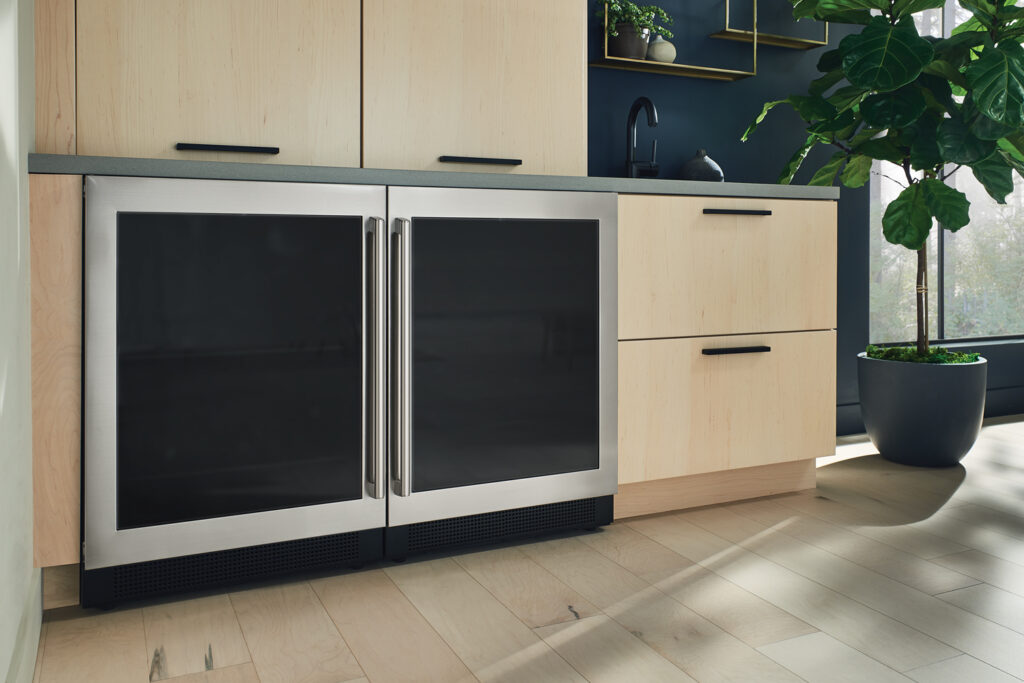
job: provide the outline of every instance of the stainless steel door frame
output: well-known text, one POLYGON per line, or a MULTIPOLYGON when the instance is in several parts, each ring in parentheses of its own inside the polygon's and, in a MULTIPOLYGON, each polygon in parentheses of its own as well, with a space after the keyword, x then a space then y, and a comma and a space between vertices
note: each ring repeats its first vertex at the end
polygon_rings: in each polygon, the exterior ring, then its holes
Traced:
POLYGON ((393 392, 391 424, 393 452, 390 459, 392 468, 387 521, 392 526, 613 494, 617 492, 617 195, 608 193, 391 187, 388 194, 388 215, 393 236, 392 248, 400 251, 388 261, 401 272, 392 275, 392 286, 399 289, 392 315, 391 355, 401 358, 391 384, 393 392), (411 491, 412 464, 415 459, 415 444, 411 434, 410 371, 412 354, 409 324, 410 265, 412 221, 417 218, 482 218, 599 220, 599 308, 598 341, 599 390, 598 405, 599 427, 599 469, 418 492, 411 491))
MULTIPOLYGON (((368 234, 373 234, 376 251, 374 262, 381 263, 385 242, 383 215, 386 209, 386 189, 381 186, 351 186, 320 184, 89 176, 86 180, 85 258, 84 483, 85 513, 83 556, 86 569, 90 569, 381 527, 386 523, 386 500, 381 484, 385 467, 383 443, 366 432, 368 401, 364 400, 363 497, 357 500, 121 530, 116 526, 117 381, 116 244, 118 212, 362 216, 365 250, 368 234), (371 452, 372 473, 367 471, 367 449, 371 452)), ((366 308, 364 291, 363 396, 373 387, 373 405, 386 389, 383 371, 366 372, 368 359, 382 359, 384 339, 375 349, 367 341, 369 329, 382 329, 384 322, 366 308)), ((371 283, 377 299, 382 287, 371 283)), ((364 272, 364 289, 369 280, 364 272)))

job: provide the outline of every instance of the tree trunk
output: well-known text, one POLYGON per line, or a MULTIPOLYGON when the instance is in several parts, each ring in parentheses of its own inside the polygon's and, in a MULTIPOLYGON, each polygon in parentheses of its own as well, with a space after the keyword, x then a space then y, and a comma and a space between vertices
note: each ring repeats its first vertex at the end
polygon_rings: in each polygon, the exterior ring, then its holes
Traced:
POLYGON ((919 355, 929 355, 928 314, 927 260, 927 242, 925 242, 917 252, 918 261, 916 287, 917 329, 917 351, 919 355))

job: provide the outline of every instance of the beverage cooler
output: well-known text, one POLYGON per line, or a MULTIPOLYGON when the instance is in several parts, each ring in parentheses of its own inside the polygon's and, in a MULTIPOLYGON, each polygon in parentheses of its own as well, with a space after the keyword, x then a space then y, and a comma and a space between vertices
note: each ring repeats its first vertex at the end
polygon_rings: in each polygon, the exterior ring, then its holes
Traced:
POLYGON ((293 572, 357 566, 373 560, 609 523, 616 484, 616 202, 614 194, 108 177, 86 178, 83 605, 103 605, 163 593, 202 589, 293 572))

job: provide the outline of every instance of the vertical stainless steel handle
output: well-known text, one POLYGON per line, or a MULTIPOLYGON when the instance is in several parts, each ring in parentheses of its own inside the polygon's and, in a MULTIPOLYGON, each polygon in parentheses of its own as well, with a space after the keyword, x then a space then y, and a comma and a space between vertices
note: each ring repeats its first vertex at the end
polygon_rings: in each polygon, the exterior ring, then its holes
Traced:
POLYGON ((411 382, 411 237, 411 222, 407 219, 396 219, 393 228, 393 243, 396 247, 393 253, 393 308, 392 312, 393 326, 392 349, 392 403, 391 424, 394 453, 393 470, 397 495, 410 497, 412 489, 411 411, 412 407, 411 382))
POLYGON ((371 351, 370 425, 371 429, 372 494, 375 499, 385 498, 387 491, 387 472, 386 463, 387 441, 387 267, 388 235, 384 218, 373 217, 371 267, 371 293, 369 298, 371 351))

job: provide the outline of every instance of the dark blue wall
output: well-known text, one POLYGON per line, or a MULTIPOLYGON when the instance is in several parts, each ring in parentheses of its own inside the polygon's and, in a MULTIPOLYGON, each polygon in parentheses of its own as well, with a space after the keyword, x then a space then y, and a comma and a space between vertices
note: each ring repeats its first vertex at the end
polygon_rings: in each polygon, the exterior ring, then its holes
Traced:
MULTIPOLYGON (((741 134, 766 101, 806 92, 807 84, 818 75, 816 64, 821 53, 837 45, 846 30, 832 26, 829 47, 803 51, 766 46, 758 48, 758 75, 732 83, 594 67, 589 68, 589 176, 623 176, 626 139, 626 118, 632 102, 639 96, 649 96, 658 110, 659 126, 649 129, 641 112, 638 139, 638 157, 648 159, 652 137, 657 137, 661 178, 678 178, 682 164, 701 147, 722 166, 727 181, 774 183, 783 165, 806 138, 801 120, 786 106, 773 111, 748 143, 739 142, 741 134)), ((868 285, 869 193, 866 187, 855 190, 843 188, 838 206, 839 218, 837 396, 840 433, 860 430, 855 357, 868 342, 868 285)), ((683 47, 680 57, 703 65, 742 69, 749 61, 750 45, 705 38, 724 25, 724 3, 718 0, 663 0, 659 3, 675 18, 673 43, 683 47)), ((591 62, 603 56, 602 31, 595 17, 590 38, 591 62)), ((830 152, 821 148, 797 177, 795 183, 805 183, 830 152)), ((816 25, 789 27, 803 36, 816 25)), ((774 32, 787 32, 779 20, 774 32)), ((731 25, 745 29, 738 17, 731 25)), ((733 2, 733 17, 742 16, 733 2)))

